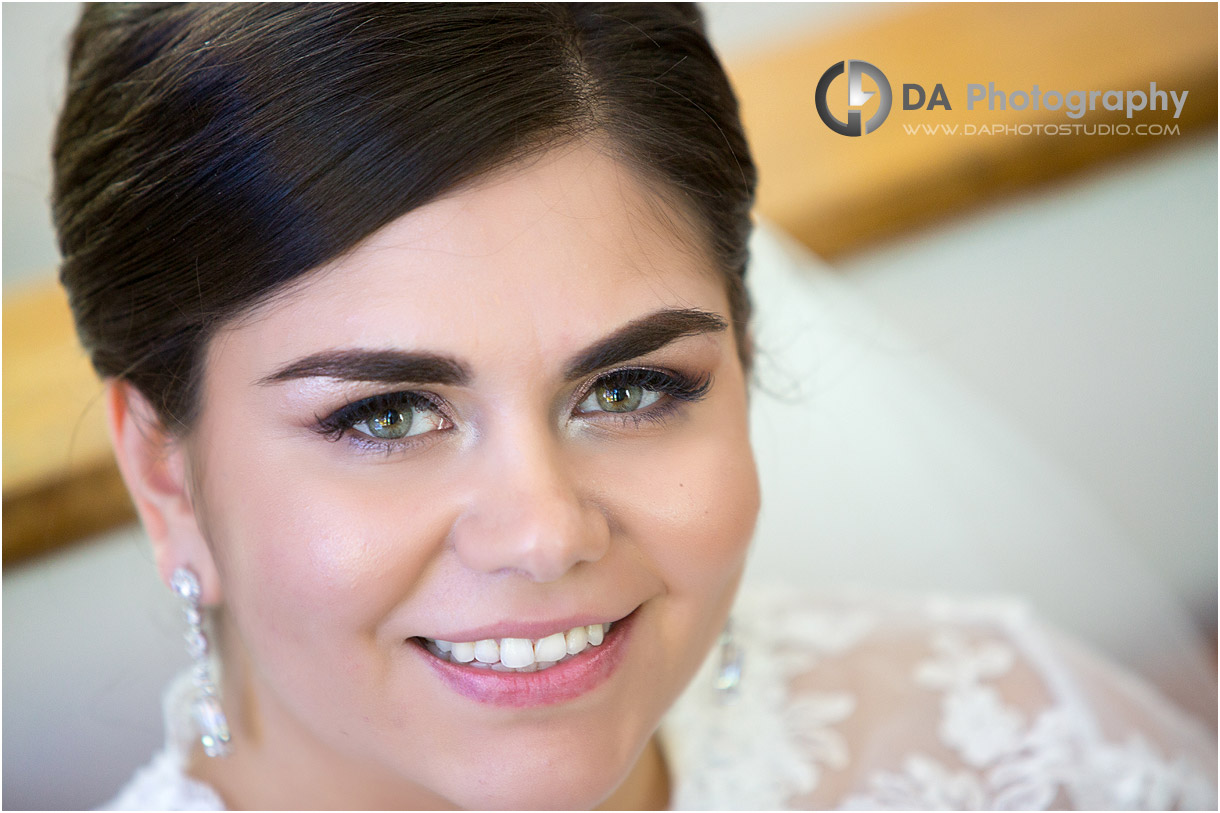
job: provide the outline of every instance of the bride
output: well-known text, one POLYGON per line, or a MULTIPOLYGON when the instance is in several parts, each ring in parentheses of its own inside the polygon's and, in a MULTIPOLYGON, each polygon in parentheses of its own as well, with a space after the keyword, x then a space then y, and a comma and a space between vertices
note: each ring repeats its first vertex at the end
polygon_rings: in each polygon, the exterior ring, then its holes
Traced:
POLYGON ((167 585, 181 596, 194 669, 167 690, 167 745, 112 804, 124 808, 558 808, 1214 805, 1214 751, 1169 705, 1138 687, 1107 680, 1089 658, 1045 636, 1012 604, 746 593, 728 623, 760 502, 747 428, 751 340, 744 280, 755 174, 731 90, 691 5, 446 5, 89 6, 73 39, 69 93, 55 143, 55 217, 64 259, 61 273, 84 344, 105 379, 115 451, 167 585))

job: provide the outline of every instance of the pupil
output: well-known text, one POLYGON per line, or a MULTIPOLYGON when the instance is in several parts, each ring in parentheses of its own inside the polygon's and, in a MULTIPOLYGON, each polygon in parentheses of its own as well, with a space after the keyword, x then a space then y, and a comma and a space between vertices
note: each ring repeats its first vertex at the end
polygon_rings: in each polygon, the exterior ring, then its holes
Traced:
POLYGON ((599 389, 598 399, 603 409, 614 412, 626 412, 636 410, 642 398, 642 389, 637 386, 604 386, 599 389))
POLYGON ((410 417, 397 410, 388 410, 381 415, 373 419, 369 423, 370 430, 373 435, 380 438, 399 438, 405 435, 410 426, 410 417))

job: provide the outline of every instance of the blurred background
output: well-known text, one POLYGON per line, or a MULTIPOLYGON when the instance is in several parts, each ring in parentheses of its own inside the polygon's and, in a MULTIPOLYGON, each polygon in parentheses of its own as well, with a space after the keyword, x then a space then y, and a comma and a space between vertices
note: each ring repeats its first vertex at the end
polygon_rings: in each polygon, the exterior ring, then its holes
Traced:
MULTIPOLYGON (((758 304, 759 382, 752 420, 765 494, 752 576, 794 579, 817 588, 853 583, 914 590, 1000 591, 1025 597, 1046 617, 1140 674, 1214 729, 1217 544, 1217 261, 1216 6, 1208 4, 974 5, 714 3, 704 6, 710 32, 736 84, 762 176, 751 288, 758 304), (1042 110, 965 117, 960 102, 966 81, 1018 88, 1191 89, 1175 136, 963 136, 908 134, 903 125, 948 119, 901 108, 900 84, 944 84, 962 121, 1014 124, 1064 120, 1042 110), (861 138, 838 137, 817 120, 812 93, 825 68, 845 59, 864 59, 883 69, 894 87, 894 108, 882 129, 861 138)), ((159 689, 185 662, 176 607, 159 581, 110 458, 92 373, 76 341, 54 278, 57 258, 48 207, 50 138, 64 83, 66 40, 77 4, 3 4, 4 708, 4 807, 79 808, 103 803, 161 742, 159 689)), ((1123 123, 1123 113, 1096 111, 1084 123, 1123 123)))

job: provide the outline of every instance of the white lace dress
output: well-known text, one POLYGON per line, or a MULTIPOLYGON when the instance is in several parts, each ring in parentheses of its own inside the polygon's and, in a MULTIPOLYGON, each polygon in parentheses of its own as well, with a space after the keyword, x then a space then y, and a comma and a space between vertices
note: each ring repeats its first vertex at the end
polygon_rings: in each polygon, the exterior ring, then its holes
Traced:
MULTIPOLYGON (((710 659, 661 725, 662 744, 672 777, 673 809, 1217 809, 1215 738, 1145 685, 1036 625, 1020 602, 865 594, 807 597, 777 588, 742 593, 734 614, 734 627, 746 653, 742 684, 728 703, 712 689, 715 656, 710 659)), ((107 807, 119 809, 220 809, 224 803, 212 789, 184 775, 182 768, 192 742, 184 711, 187 684, 180 680, 166 693, 167 745, 107 807)))

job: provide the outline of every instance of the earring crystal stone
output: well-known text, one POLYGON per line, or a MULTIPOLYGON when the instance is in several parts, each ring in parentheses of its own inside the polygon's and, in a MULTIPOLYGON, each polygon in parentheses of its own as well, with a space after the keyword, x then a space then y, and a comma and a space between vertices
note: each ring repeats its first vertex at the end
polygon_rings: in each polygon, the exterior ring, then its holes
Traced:
POLYGON ((744 652, 734 637, 732 621, 728 620, 719 640, 719 662, 713 685, 719 702, 723 704, 733 703, 737 698, 743 673, 744 652))
POLYGON ((202 615, 200 608, 201 588, 196 574, 187 567, 178 567, 171 577, 171 589, 184 600, 183 611, 188 627, 185 637, 187 651, 193 660, 192 679, 198 693, 192 704, 192 713, 200 735, 200 740, 206 755, 210 757, 226 757, 229 752, 230 735, 227 722, 220 704, 208 657, 208 640, 201 627, 202 615))

